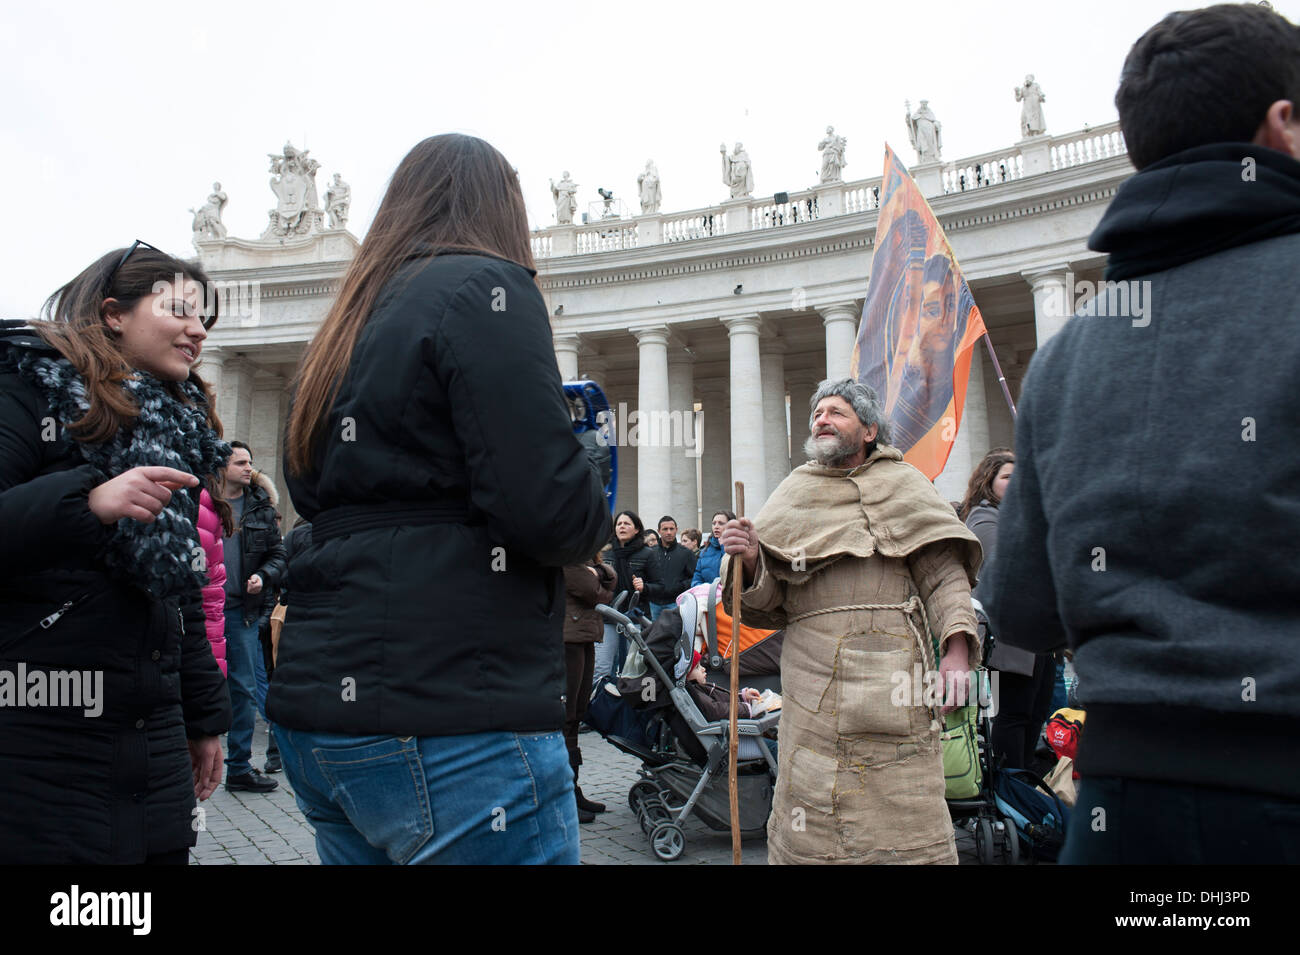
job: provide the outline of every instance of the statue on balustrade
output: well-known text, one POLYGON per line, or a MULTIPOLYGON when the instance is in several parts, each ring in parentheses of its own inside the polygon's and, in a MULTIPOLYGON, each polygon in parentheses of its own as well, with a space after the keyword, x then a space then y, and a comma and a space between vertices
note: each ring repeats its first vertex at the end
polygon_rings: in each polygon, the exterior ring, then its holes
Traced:
POLYGON ((261 238, 311 234, 322 226, 323 214, 319 207, 315 176, 320 164, 309 156, 309 150, 298 150, 287 142, 281 154, 269 154, 271 178, 270 186, 277 199, 277 207, 270 211, 268 228, 261 238))
POLYGON ((749 157, 742 144, 737 141, 731 156, 727 156, 725 143, 720 145, 723 182, 730 187, 730 197, 734 199, 748 196, 752 194, 754 186, 752 167, 749 157))
POLYGON ((351 186, 342 180, 340 174, 336 172, 326 194, 326 210, 329 216, 331 229, 342 229, 346 228, 350 208, 351 186))
POLYGON ((835 134, 832 126, 828 126, 826 130, 826 136, 818 145, 822 159, 820 177, 820 183, 829 183, 842 181, 842 169, 847 164, 845 158, 846 138, 835 134))
POLYGON ((1023 102, 1021 116, 1021 133, 1024 138, 1044 134, 1046 130, 1045 118, 1041 104, 1046 99, 1041 86, 1035 82, 1033 74, 1028 74, 1025 79, 1024 87, 1016 86, 1015 91, 1016 102, 1023 102))
POLYGON ((576 192, 578 185, 571 180, 569 171, 564 171, 561 180, 557 185, 554 180, 550 180, 551 191, 556 204, 556 214, 558 225, 572 224, 574 215, 577 209, 576 192))
POLYGON ((652 160, 648 160, 644 171, 638 176, 637 180, 642 214, 658 213, 661 203, 661 193, 659 176, 655 164, 652 160))
POLYGON ((918 163, 939 162, 942 147, 941 126, 928 105, 928 100, 922 99, 915 115, 911 111, 910 102, 905 102, 905 119, 911 144, 918 154, 918 163))
POLYGON ((224 208, 228 200, 227 194, 223 191, 219 182, 213 182, 213 192, 207 198, 206 202, 197 210, 191 208, 189 211, 193 214, 192 228, 195 240, 226 237, 227 231, 221 219, 224 208))

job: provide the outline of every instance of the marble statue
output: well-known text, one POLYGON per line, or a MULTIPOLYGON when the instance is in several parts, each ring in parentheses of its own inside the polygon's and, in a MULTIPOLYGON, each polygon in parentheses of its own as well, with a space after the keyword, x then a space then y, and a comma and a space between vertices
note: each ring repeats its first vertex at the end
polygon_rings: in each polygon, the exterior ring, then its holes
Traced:
POLYGON ((847 142, 846 138, 835 134, 832 126, 828 126, 826 130, 826 136, 818 145, 822 160, 820 176, 820 183, 829 183, 842 181, 842 169, 846 165, 845 152, 847 142))
POLYGON ((658 213, 661 203, 661 193, 659 176, 655 164, 652 160, 648 160, 645 169, 637 178, 641 208, 642 214, 658 213))
POLYGON ((1021 133, 1024 138, 1043 134, 1046 130, 1045 118, 1041 104, 1046 98, 1039 84, 1035 82, 1033 74, 1025 76, 1024 87, 1016 86, 1015 91, 1016 102, 1023 102, 1021 114, 1021 133))
POLYGON ((206 202, 198 209, 189 209, 194 216, 192 226, 195 239, 224 238, 227 232, 221 217, 228 200, 227 194, 223 191, 219 182, 213 182, 213 192, 207 198, 206 202))
POLYGON ((754 181, 751 162, 741 142, 737 142, 731 156, 727 157, 725 143, 720 145, 723 182, 730 187, 730 198, 735 199, 751 195, 754 187, 754 181))
POLYGON ((569 171, 564 171, 561 180, 558 185, 551 179, 551 191, 556 204, 556 214, 558 225, 572 224, 574 215, 577 209, 576 192, 578 185, 571 180, 569 171))
POLYGON ((326 193, 326 208, 329 218, 329 228, 334 229, 346 229, 350 206, 351 186, 341 179, 341 175, 336 172, 326 193))
POLYGON ((941 126, 928 105, 928 100, 922 99, 915 115, 911 111, 910 102, 905 103, 905 117, 911 144, 918 154, 918 163, 939 162, 942 147, 941 126))
POLYGON ((310 234, 321 226, 322 215, 317 194, 315 176, 320 164, 309 156, 309 150, 299 151, 287 142, 281 154, 269 154, 271 178, 270 186, 277 199, 276 208, 270 211, 270 221, 263 238, 310 234))

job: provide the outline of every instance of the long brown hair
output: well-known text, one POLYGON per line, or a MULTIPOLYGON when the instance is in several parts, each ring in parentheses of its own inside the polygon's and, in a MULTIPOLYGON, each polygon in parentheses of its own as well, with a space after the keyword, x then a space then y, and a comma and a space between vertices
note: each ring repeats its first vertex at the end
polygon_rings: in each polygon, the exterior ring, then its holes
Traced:
MULTIPOLYGON (((116 249, 106 254, 50 296, 42 306, 42 321, 32 323, 37 334, 71 363, 86 384, 89 409, 85 415, 69 426, 75 440, 90 444, 105 442, 137 419, 140 410, 121 385, 135 373, 122 354, 105 321, 105 300, 114 299, 113 311, 129 311, 144 297, 155 293, 157 284, 176 281, 177 276, 198 282, 205 298, 213 288, 205 272, 195 263, 178 259, 157 250, 140 246, 123 261, 127 248, 116 249)), ((220 435, 223 429, 213 407, 214 397, 210 387, 193 369, 188 379, 203 390, 208 406, 208 424, 220 435)), ((164 383, 178 399, 184 397, 172 382, 164 383)))
POLYGON ((340 292, 304 355, 295 383, 295 399, 288 419, 286 443, 288 471, 299 475, 308 471, 360 333, 383 290, 410 258, 447 252, 486 252, 534 269, 526 210, 516 171, 496 149, 481 139, 459 134, 443 134, 423 140, 410 151, 396 169, 366 237, 343 280, 340 292))
POLYGON ((971 510, 983 500, 988 500, 995 504, 1000 503, 993 490, 993 483, 1002 467, 1006 464, 1015 462, 1015 454, 1008 448, 994 448, 988 452, 975 469, 970 478, 967 491, 958 511, 959 518, 965 522, 971 510))

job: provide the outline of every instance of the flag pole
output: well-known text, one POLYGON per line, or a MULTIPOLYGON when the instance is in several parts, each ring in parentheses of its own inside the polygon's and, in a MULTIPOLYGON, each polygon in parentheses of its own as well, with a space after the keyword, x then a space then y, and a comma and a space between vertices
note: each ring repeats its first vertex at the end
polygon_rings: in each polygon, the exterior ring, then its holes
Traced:
POLYGON ((992 362, 1005 398, 1010 410, 1013 420, 1017 417, 1017 412, 1004 375, 990 339, 987 330, 982 337, 992 362))
MULTIPOLYGON (((730 808, 730 824, 732 844, 733 865, 741 865, 741 850, 737 764, 738 758, 738 661, 740 646, 741 605, 744 573, 743 555, 736 555, 739 559, 733 567, 732 631, 730 651, 731 658, 730 662, 728 787, 730 808)), ((738 520, 744 516, 744 483, 738 480, 735 484, 736 513, 738 520)))

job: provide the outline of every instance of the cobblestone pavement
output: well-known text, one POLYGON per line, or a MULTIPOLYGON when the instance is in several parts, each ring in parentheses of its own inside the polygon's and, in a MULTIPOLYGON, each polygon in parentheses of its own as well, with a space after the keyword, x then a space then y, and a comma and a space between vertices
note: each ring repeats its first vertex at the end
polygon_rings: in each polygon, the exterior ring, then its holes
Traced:
MULTIPOLYGON (((275 775, 280 787, 270 794, 230 793, 222 785, 203 806, 202 829, 190 857, 194 864, 318 864, 313 832, 300 811, 284 774, 275 775)), ((666 864, 655 859, 628 803, 627 792, 637 777, 638 760, 624 754, 592 732, 580 736, 584 759, 580 780, 585 796, 604 803, 609 809, 593 823, 582 826, 581 861, 585 864, 666 864)), ((716 832, 694 819, 685 824, 686 846, 682 857, 672 865, 731 863, 730 833, 716 832)), ((741 849, 744 864, 766 864, 766 841, 762 832, 745 838, 741 849)), ((975 864, 974 842, 969 833, 959 829, 957 842, 961 864, 975 864)), ((265 724, 258 720, 254 741, 254 767, 263 765, 267 734, 265 724)))

